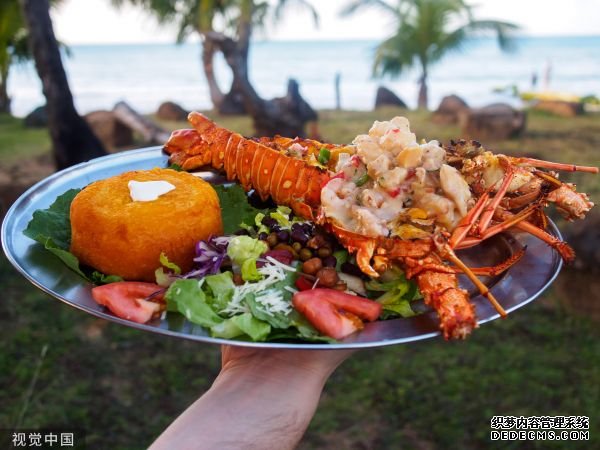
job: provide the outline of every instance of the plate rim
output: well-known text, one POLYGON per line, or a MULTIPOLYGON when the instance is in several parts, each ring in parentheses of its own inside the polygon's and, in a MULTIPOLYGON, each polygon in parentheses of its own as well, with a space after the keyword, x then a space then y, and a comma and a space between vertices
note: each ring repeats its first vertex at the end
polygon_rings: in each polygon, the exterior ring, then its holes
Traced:
MULTIPOLYGON (((230 345, 254 348, 287 349, 304 350, 331 350, 373 348, 420 341, 442 335, 439 330, 401 338, 364 342, 311 343, 307 342, 257 342, 225 339, 185 333, 146 324, 141 324, 126 320, 100 310, 91 309, 85 305, 74 302, 53 291, 38 280, 23 267, 10 249, 8 233, 9 225, 15 220, 16 212, 22 204, 29 200, 30 196, 43 187, 66 175, 109 160, 122 158, 126 155, 133 155, 158 152, 162 153, 162 146, 151 146, 107 155, 77 164, 57 172, 39 181, 28 189, 15 200, 6 213, 1 227, 0 236, 3 250, 9 262, 23 277, 43 292, 69 306, 99 318, 135 329, 176 338, 212 344, 230 345)), ((506 312, 510 313, 532 302, 545 292, 558 276, 564 264, 562 258, 558 257, 555 267, 551 275, 546 281, 533 295, 513 306, 506 308, 506 312)), ((549 219, 549 231, 558 238, 562 240, 562 236, 559 229, 553 221, 549 219)), ((500 314, 496 313, 488 317, 477 320, 478 326, 500 318, 500 314)), ((408 320, 400 318, 392 320, 408 320)), ((555 251, 549 247, 549 251, 555 251)), ((82 283, 88 283, 82 279, 82 283)))

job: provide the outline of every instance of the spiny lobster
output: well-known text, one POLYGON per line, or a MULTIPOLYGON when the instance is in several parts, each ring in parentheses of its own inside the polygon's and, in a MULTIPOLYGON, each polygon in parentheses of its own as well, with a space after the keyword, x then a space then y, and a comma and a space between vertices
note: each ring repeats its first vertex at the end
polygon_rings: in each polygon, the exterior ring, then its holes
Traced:
MULTIPOLYGON (((276 204, 290 206, 296 215, 309 220, 315 220, 330 230, 351 253, 356 253, 357 264, 366 275, 377 277, 395 262, 402 266, 408 278, 415 278, 427 305, 435 309, 440 318, 440 327, 446 339, 466 337, 477 325, 474 308, 466 291, 458 287, 457 273, 464 273, 504 318, 506 312, 488 289, 476 276, 481 275, 495 276, 507 269, 522 257, 524 249, 497 266, 484 268, 469 268, 455 255, 455 250, 469 247, 513 227, 529 232, 555 248, 568 263, 575 255, 569 246, 544 230, 546 222, 542 207, 551 201, 567 219, 583 218, 593 205, 585 194, 576 192, 573 185, 560 183, 554 173, 540 170, 549 169, 598 173, 598 168, 555 163, 528 158, 518 158, 493 154, 474 141, 453 143, 445 148, 444 163, 454 168, 466 182, 475 198, 464 204, 465 214, 451 227, 436 224, 423 236, 422 229, 412 238, 375 235, 350 229, 330 214, 321 202, 333 179, 344 178, 343 173, 336 170, 342 160, 357 163, 357 145, 341 146, 310 140, 284 137, 249 139, 218 126, 200 113, 192 112, 187 118, 195 129, 175 130, 163 148, 172 162, 187 170, 208 166, 224 172, 229 180, 237 180, 246 191, 255 189, 264 200, 270 196, 276 204), (317 156, 326 149, 329 156, 325 162, 317 156)), ((401 130, 391 125, 382 139, 401 130)), ((408 169, 408 176, 414 176, 416 170, 408 169)), ((355 141, 360 149, 360 136, 355 141)))

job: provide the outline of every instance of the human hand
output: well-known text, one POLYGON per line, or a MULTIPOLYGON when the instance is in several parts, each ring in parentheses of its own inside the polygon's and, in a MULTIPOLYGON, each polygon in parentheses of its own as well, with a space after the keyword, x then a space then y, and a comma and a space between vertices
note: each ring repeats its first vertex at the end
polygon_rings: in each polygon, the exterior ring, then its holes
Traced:
POLYGON ((222 346, 222 369, 210 390, 184 412, 155 442, 151 449, 234 449, 241 448, 252 449, 275 448, 283 450, 295 448, 304 433, 314 414, 324 385, 329 375, 354 351, 350 350, 302 350, 249 348, 226 345, 222 346))
POLYGON ((250 376, 254 375, 264 377, 272 378, 276 381, 278 377, 301 376, 316 377, 324 383, 334 370, 356 350, 302 350, 280 349, 266 349, 224 345, 221 349, 222 355, 222 375, 234 373, 238 375, 250 376))

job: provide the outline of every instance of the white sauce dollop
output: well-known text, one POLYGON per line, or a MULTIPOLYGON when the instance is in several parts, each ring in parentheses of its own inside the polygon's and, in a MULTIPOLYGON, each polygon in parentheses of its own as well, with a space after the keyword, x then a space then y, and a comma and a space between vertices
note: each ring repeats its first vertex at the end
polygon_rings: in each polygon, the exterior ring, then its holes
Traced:
POLYGON ((128 182, 131 200, 144 202, 153 201, 157 199, 161 196, 175 189, 175 186, 166 181, 151 181, 141 182, 132 180, 128 182))

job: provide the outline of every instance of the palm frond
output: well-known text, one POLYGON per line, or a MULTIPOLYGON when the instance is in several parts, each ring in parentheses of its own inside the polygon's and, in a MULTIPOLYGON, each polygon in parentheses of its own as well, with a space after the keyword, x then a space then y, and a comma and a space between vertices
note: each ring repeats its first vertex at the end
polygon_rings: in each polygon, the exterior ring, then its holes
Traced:
MULTIPOLYGON (((387 2, 383 0, 352 0, 345 4, 339 12, 339 16, 346 17, 352 15, 363 9, 371 8, 379 10, 397 17, 398 15, 398 9, 387 2)), ((399 3, 403 3, 401 0, 399 3)))
POLYGON ((396 79, 404 70, 413 66, 418 58, 418 43, 415 38, 415 29, 409 24, 404 24, 397 32, 397 33, 384 41, 376 48, 373 69, 373 76, 377 77, 389 76, 396 79))
POLYGON ((492 32, 496 35, 499 47, 504 51, 510 52, 516 50, 516 42, 514 38, 514 34, 521 29, 518 25, 508 22, 489 20, 477 20, 469 23, 467 26, 473 32, 483 31, 483 32, 487 31, 492 32))
POLYGON ((320 21, 319 17, 318 12, 315 8, 310 1, 304 0, 278 0, 273 11, 273 16, 275 21, 278 22, 282 19, 285 12, 289 10, 290 6, 295 6, 301 9, 308 11, 311 15, 315 26, 318 27, 320 21))

